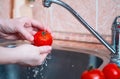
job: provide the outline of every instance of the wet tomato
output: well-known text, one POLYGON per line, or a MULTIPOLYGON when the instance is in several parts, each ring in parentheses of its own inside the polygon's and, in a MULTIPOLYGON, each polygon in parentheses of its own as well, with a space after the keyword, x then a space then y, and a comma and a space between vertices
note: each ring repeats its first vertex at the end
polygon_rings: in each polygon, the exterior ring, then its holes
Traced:
POLYGON ((47 31, 41 30, 43 31, 38 31, 34 36, 34 44, 35 46, 39 46, 50 45, 48 46, 52 45, 53 39, 51 33, 50 33, 47 31))
POLYGON ((104 67, 102 71, 103 71, 104 74, 106 79, 120 79, 120 70, 117 65, 113 63, 110 63, 108 64, 104 67))
POLYGON ((105 79, 103 72, 97 69, 90 69, 92 70, 87 70, 83 72, 80 79, 105 79))

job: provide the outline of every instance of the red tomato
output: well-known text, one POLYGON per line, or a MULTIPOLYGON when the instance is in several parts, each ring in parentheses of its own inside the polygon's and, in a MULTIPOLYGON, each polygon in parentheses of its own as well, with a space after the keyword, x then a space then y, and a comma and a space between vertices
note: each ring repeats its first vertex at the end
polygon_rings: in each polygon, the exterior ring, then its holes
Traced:
POLYGON ((46 31, 38 31, 34 36, 34 45, 37 46, 50 45, 48 46, 52 45, 53 38, 52 37, 50 33, 46 31))
POLYGON ((120 79, 120 70, 117 65, 113 63, 111 63, 107 64, 103 69, 103 72, 105 76, 106 79, 120 79))
POLYGON ((97 69, 90 69, 92 70, 87 70, 82 73, 81 78, 82 79, 105 79, 103 72, 97 69))

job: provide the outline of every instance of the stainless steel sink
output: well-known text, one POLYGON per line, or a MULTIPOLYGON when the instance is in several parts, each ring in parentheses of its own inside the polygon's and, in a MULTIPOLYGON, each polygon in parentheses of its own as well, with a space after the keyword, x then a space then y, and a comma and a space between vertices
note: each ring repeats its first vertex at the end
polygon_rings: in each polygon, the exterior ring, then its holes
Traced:
POLYGON ((100 58, 96 56, 88 54, 81 52, 65 50, 55 49, 53 49, 51 54, 49 55, 48 56, 44 63, 40 66, 34 67, 27 67, 16 65, 4 65, 0 66, 0 79, 80 79, 81 73, 85 70, 90 66, 92 65, 93 66, 96 68, 98 68, 103 62, 104 61, 100 58))

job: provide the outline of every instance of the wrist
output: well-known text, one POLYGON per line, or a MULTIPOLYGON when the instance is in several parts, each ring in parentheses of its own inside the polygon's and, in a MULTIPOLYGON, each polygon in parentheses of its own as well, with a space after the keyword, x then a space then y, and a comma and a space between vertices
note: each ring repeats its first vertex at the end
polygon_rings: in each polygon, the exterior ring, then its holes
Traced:
POLYGON ((0 53, 0 64, 13 64, 17 63, 17 59, 18 61, 17 56, 15 50, 15 48, 12 48, 0 47, 1 52, 0 53))

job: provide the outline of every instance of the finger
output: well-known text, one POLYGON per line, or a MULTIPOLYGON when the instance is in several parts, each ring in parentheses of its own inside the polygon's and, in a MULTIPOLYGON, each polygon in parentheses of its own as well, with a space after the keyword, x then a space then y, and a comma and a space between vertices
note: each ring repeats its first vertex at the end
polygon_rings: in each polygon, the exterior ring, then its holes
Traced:
POLYGON ((33 36, 38 32, 35 31, 31 31, 31 33, 33 36))
POLYGON ((38 21, 31 19, 31 22, 32 26, 42 30, 44 30, 44 26, 38 21))
POLYGON ((28 41, 33 41, 34 38, 33 38, 32 34, 25 30, 26 29, 21 29, 20 32, 28 41))
POLYGON ((40 56, 41 58, 40 57, 41 61, 40 59, 41 63, 44 63, 45 60, 48 54, 49 53, 45 53, 40 56))
POLYGON ((50 33, 51 33, 53 32, 49 29, 51 28, 45 27, 44 27, 44 30, 50 33))
POLYGON ((40 22, 32 19, 31 22, 33 27, 35 27, 41 30, 45 30, 51 33, 51 30, 47 27, 46 27, 41 24, 40 23, 40 22))
POLYGON ((37 48, 39 48, 40 55, 41 54, 46 53, 50 53, 52 49, 52 47, 50 46, 42 46, 37 48))
POLYGON ((3 38, 13 40, 18 40, 19 38, 13 35, 9 36, 3 38))

